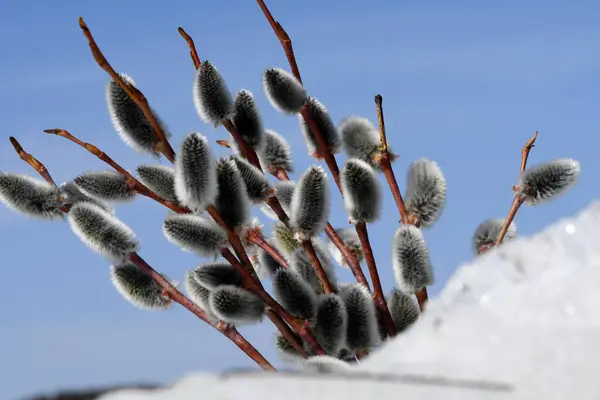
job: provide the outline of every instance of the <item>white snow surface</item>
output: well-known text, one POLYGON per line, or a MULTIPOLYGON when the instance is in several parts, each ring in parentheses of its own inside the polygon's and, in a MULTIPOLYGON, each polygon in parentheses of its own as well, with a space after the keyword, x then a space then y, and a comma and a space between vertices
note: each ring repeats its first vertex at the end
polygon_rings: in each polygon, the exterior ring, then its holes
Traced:
POLYGON ((193 374, 177 382, 169 388, 154 391, 124 390, 104 395, 101 400, 181 400, 185 399, 254 400, 289 400, 317 398, 321 400, 388 399, 411 398, 416 399, 475 400, 510 399, 600 399, 600 202, 595 202, 575 218, 561 221, 536 236, 513 241, 480 257, 473 263, 459 268, 441 294, 431 301, 421 319, 407 332, 389 342, 345 375, 296 373, 232 372, 221 374, 193 374))

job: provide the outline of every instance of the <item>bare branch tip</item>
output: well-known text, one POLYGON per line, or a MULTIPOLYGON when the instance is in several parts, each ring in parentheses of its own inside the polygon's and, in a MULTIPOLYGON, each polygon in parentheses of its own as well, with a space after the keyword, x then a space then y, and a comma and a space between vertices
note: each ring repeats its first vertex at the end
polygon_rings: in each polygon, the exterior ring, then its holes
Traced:
POLYGON ((9 139, 14 148, 17 153, 20 153, 24 151, 22 147, 15 137, 11 136, 10 135, 9 139))
POLYGON ((52 134, 57 135, 61 132, 65 130, 64 129, 56 128, 52 129, 46 129, 42 131, 48 134, 52 134))
POLYGON ((382 104, 383 99, 381 95, 379 94, 377 94, 374 98, 375 102, 377 106, 381 106, 382 104))

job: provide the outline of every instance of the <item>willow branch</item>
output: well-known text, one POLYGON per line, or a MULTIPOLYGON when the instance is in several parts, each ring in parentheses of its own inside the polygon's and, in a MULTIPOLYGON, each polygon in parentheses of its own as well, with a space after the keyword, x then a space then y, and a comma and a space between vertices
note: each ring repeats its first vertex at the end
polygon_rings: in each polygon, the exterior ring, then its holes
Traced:
POLYGON ((21 159, 31 166, 45 181, 52 185, 58 190, 58 186, 57 185, 44 165, 39 161, 32 155, 24 151, 24 150, 16 138, 10 135, 9 139, 15 150, 21 159))
POLYGON ((201 63, 192 37, 186 33, 184 29, 180 26, 178 29, 179 34, 186 40, 190 50, 190 55, 195 68, 198 69, 201 63))
POLYGON ((306 359, 310 356, 302 344, 301 338, 292 331, 290 327, 281 317, 281 316, 271 309, 268 309, 266 312, 267 317, 268 317, 280 332, 285 339, 292 345, 298 354, 302 357, 306 359))
POLYGON ((153 113, 146 98, 141 91, 132 85, 127 84, 122 78, 114 69, 107 60, 99 48, 88 27, 81 16, 79 19, 79 25, 88 41, 93 56, 96 62, 129 96, 139 107, 152 127, 158 141, 155 151, 164 155, 170 162, 174 162, 176 156, 174 151, 167 139, 165 133, 153 113))
POLYGON ((285 268, 289 268, 288 262, 285 259, 267 240, 254 230, 249 230, 247 237, 249 241, 253 243, 259 247, 272 257, 280 265, 285 268))
POLYGON ((520 173, 523 174, 526 168, 529 155, 531 149, 536 146, 534 144, 536 140, 538 135, 538 131, 537 130, 534 134, 524 146, 522 149, 522 153, 521 164, 520 173))

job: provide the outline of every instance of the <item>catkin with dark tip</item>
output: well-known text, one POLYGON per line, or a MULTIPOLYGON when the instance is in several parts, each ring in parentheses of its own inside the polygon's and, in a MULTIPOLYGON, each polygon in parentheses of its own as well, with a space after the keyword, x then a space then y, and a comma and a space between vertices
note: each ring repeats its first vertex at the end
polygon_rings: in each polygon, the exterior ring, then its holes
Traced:
POLYGON ((136 191, 129 185, 125 176, 115 171, 92 171, 80 175, 74 179, 74 182, 81 191, 88 196, 98 200, 110 202, 129 202, 136 198, 136 191))
POLYGON ((533 206, 549 200, 563 193, 577 182, 580 172, 580 165, 578 161, 568 158, 556 160, 529 168, 521 175, 519 179, 517 195, 522 196, 528 205, 533 206))
POLYGON ((149 164, 137 166, 137 173, 140 181, 148 188, 156 193, 161 197, 174 203, 179 203, 175 191, 175 172, 172 167, 156 164, 157 165, 149 164))
POLYGON ((263 88, 268 99, 274 108, 285 114, 291 114, 298 113, 307 100, 307 95, 306 91, 300 82, 290 73, 280 68, 270 68, 265 71, 263 75, 263 88))
POLYGON ((199 216, 188 214, 173 214, 166 218, 163 225, 163 232, 166 238, 172 243, 186 251, 192 252, 205 257, 217 256, 227 244, 227 236, 224 230, 214 222, 199 216))
MULTIPOLYGON (((501 218, 497 218, 495 219, 489 219, 481 223, 476 229, 472 238, 472 250, 474 255, 478 255, 486 251, 493 246, 501 230, 505 220, 501 218)), ((512 221, 504 237, 503 242, 509 241, 513 239, 517 236, 517 229, 515 223, 512 221)))
POLYGON ((333 356, 338 355, 340 351, 345 344, 347 325, 347 314, 345 305, 341 297, 336 294, 324 294, 319 296, 315 321, 313 332, 318 341, 326 352, 328 354, 333 356))
POLYGON ((245 289, 236 286, 228 285, 222 285, 211 291, 209 298, 209 304, 212 311, 220 320, 236 325, 253 324, 261 321, 265 312, 265 306, 263 301, 255 294, 245 289))
POLYGON ((256 150, 261 147, 264 133, 264 130, 261 117, 253 95, 250 91, 243 89, 237 93, 234 103, 234 109, 232 119, 232 121, 238 133, 252 149, 256 150))
POLYGON ((63 215, 60 209, 62 202, 59 191, 52 185, 44 181, 40 180, 24 175, 0 172, 0 201, 4 203, 9 209, 15 212, 19 212, 32 217, 48 219, 54 219, 63 215))
POLYGON ((442 212, 446 202, 446 180, 439 166, 433 161, 422 158, 411 163, 407 176, 407 189, 405 197, 405 202, 407 210, 410 214, 417 217, 421 227, 425 228, 430 227, 438 220, 442 212))
POLYGON ((429 253, 426 243, 421 230, 412 225, 402 225, 396 232, 393 239, 392 250, 392 263, 398 288, 407 293, 413 293, 427 286, 433 284, 433 275, 429 253))
POLYGON ((396 289, 394 289, 391 294, 390 298, 388 301, 388 307, 398 334, 409 328, 412 324, 416 322, 420 315, 420 311, 418 303, 415 296, 404 293, 396 289))
POLYGON ((316 314, 317 300, 317 295, 308 283, 307 283, 293 270, 281 268, 277 270, 273 278, 273 292, 275 297, 279 302, 289 313, 298 318, 312 320, 316 314))
POLYGON ((235 163, 239 171, 246 188, 246 194, 251 201, 257 204, 264 202, 269 193, 270 188, 268 179, 266 177, 260 170, 246 160, 236 156, 232 156, 231 158, 235 163))
MULTIPOLYGON (((313 97, 309 97, 307 103, 308 114, 315 124, 320 134, 323 138, 329 150, 334 154, 339 152, 342 144, 341 137, 330 116, 328 111, 323 104, 313 97)), ((305 139, 309 155, 319 158, 323 158, 323 153, 315 138, 314 133, 302 115, 299 115, 301 129, 305 139)))
POLYGON ((223 119, 229 118, 233 114, 234 104, 230 92, 223 77, 216 67, 210 61, 203 61, 196 72, 193 88, 193 98, 196 109, 202 121, 215 127, 219 125, 223 119))
POLYGON ((339 293, 344 303, 347 313, 347 318, 346 343, 349 349, 353 351, 369 349, 379 344, 379 334, 377 321, 376 310, 370 293, 362 284, 354 284, 346 287, 339 293))
POLYGON ((242 286, 242 277, 240 274, 231 264, 214 262, 212 263, 202 264, 193 270, 193 276, 199 284, 210 290, 213 290, 219 286, 225 285, 242 286))
POLYGON ((245 185, 240 172, 237 167, 235 162, 229 157, 221 157, 217 162, 217 176, 218 192, 214 205, 229 228, 237 228, 247 222, 250 216, 250 201, 247 194, 245 185))
POLYGON ((121 295, 133 305, 139 308, 149 310, 160 310, 169 308, 172 304, 171 298, 163 295, 163 288, 152 278, 133 263, 127 262, 116 266, 111 266, 110 271, 110 277, 114 286, 121 295))
POLYGON ((344 206, 349 215, 350 219, 354 222, 363 221, 369 223, 375 222, 380 216, 382 204, 382 192, 381 185, 375 172, 366 162, 358 159, 348 159, 341 171, 340 177, 343 194, 344 206))
POLYGON ((290 206, 290 218, 292 225, 303 240, 319 234, 324 228, 329 217, 330 209, 329 189, 327 175, 321 166, 312 166, 301 176, 296 185, 290 206))
POLYGON ((279 169, 287 172, 293 172, 293 160, 290 146, 286 140, 279 134, 271 130, 266 130, 264 134, 263 145, 257 152, 261 165, 268 171, 275 174, 279 169))

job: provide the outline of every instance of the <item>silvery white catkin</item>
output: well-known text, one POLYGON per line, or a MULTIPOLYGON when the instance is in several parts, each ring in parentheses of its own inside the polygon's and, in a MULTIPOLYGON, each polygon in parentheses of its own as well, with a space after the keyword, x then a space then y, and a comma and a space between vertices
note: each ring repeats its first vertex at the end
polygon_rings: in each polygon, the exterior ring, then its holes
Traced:
POLYGON ((302 240, 318 235, 324 228, 329 217, 330 205, 328 179, 326 174, 322 167, 318 166, 312 166, 301 176, 296 185, 290 206, 290 218, 292 225, 302 240))
MULTIPOLYGON (((106 89, 106 99, 110 116, 114 127, 123 141, 125 143, 136 151, 155 154, 156 148, 158 141, 152 126, 140 108, 120 86, 116 81, 110 80, 106 89)), ((166 139, 170 139, 171 135, 164 123, 159 118, 154 110, 151 111, 154 117, 164 132, 166 139)), ((132 78, 125 74, 120 74, 120 76, 126 84, 136 87, 136 85, 132 78)))
POLYGON ((357 116, 352 116, 343 120, 339 126, 339 130, 341 137, 343 149, 349 158, 357 158, 366 162, 374 168, 378 169, 378 164, 375 160, 375 156, 378 154, 381 144, 379 131, 368 119, 357 116))
POLYGON ((312 320, 316 314, 317 300, 317 295, 308 283, 305 282, 299 274, 292 270, 282 268, 277 270, 273 278, 273 292, 275 297, 282 306, 292 315, 298 318, 312 320))
POLYGON ((269 172, 274 173, 281 169, 282 170, 288 172, 293 172, 293 160, 290 146, 286 140, 281 135, 274 131, 270 130, 266 130, 264 133, 263 143, 262 148, 256 151, 262 166, 269 172))
POLYGON ((276 222, 272 229, 274 241, 278 250, 286 257, 290 257, 291 254, 297 249, 301 247, 301 243, 295 238, 293 231, 281 222, 276 222))
POLYGON ((219 286, 225 285, 242 286, 242 277, 240 274, 231 264, 215 262, 213 263, 207 263, 199 266, 193 270, 193 276, 199 284, 208 289, 213 290, 219 286))
POLYGON ((334 357, 325 355, 317 355, 309 358, 304 361, 303 365, 305 370, 314 372, 327 374, 329 373, 336 374, 340 374, 347 373, 351 370, 351 366, 346 362, 334 357))
MULTIPOLYGON (((363 255, 361 244, 357 233, 355 229, 351 228, 340 228, 335 230, 346 246, 357 259, 360 263, 364 258, 364 253, 363 255)), ((339 265, 345 268, 348 268, 348 264, 342 254, 334 243, 330 239, 328 242, 328 248, 334 259, 339 265)))
POLYGON ((266 95, 272 106, 282 113, 289 114, 298 113, 307 100, 307 95, 306 91, 300 82, 290 73, 280 68, 270 68, 265 71, 263 75, 263 88, 266 95))
POLYGON ((62 195, 65 203, 74 204, 81 202, 88 202, 93 203, 97 205, 107 211, 113 213, 112 209, 108 205, 101 201, 93 198, 83 193, 73 181, 68 181, 70 182, 65 182, 59 186, 62 195))
POLYGON ((19 212, 29 216, 48 219, 54 219, 63 215, 60 209, 62 202, 59 191, 50 183, 21 174, 5 173, 0 172, 0 200, 11 210, 15 212, 19 212))
POLYGON ((98 200, 110 202, 128 202, 134 200, 136 196, 136 192, 127 182, 127 178, 123 175, 115 171, 91 171, 80 175, 74 179, 74 182, 81 191, 88 196, 98 200))
POLYGON ((137 172, 139 180, 147 187, 156 193, 161 197, 174 203, 179 203, 175 191, 175 172, 173 168, 168 166, 156 164, 145 164, 137 167, 137 172))
POLYGON ((217 172, 218 193, 215 202, 215 206, 226 224, 232 228, 238 228, 249 220, 250 216, 250 201, 247 194, 245 185, 241 175, 234 161, 228 157, 222 157, 218 159, 216 166, 217 172))
POLYGON ((187 214, 174 214, 168 216, 165 220, 163 226, 163 232, 166 238, 172 243, 186 251, 192 252, 205 257, 210 257, 218 255, 222 249, 227 245, 227 236, 223 229, 214 222, 197 215, 187 214))
MULTIPOLYGON (((341 137, 330 116, 328 111, 323 104, 313 97, 309 97, 307 103, 307 109, 308 113, 316 125, 329 150, 334 154, 339 152, 342 144, 341 137)), ((319 146, 309 125, 304 119, 302 115, 298 115, 302 132, 304 136, 309 155, 314 156, 318 158, 322 158, 322 154, 319 146)))
POLYGON ((187 293, 189 298, 205 312, 208 319, 212 321, 219 320, 213 313, 209 305, 209 300, 210 290, 204 287, 198 283, 194 276, 194 270, 188 270, 185 274, 184 283, 184 287, 187 293))
POLYGON ((313 332, 316 338, 328 355, 337 356, 340 351, 345 344, 347 325, 347 314, 345 305, 341 297, 336 294, 331 293, 319 296, 315 321, 313 332))
POLYGON ((256 150, 260 148, 263 140, 264 130, 262 120, 257 106, 252 93, 246 89, 242 89, 237 94, 234 103, 234 110, 232 118, 232 121, 237 131, 240 135, 252 149, 256 150))
POLYGON ((388 307, 393 320, 396 327, 397 333, 403 332, 415 322, 416 322, 420 315, 420 310, 417 302, 415 296, 404 293, 396 289, 395 288, 392 292, 388 301, 388 307))
POLYGON ((209 298, 209 304, 212 311, 220 320, 236 325, 251 324, 260 322, 264 316, 265 310, 264 302, 255 294, 245 289, 230 285, 222 285, 211 291, 209 298))
POLYGON ((112 214, 95 204, 86 202, 74 204, 68 214, 68 219, 72 230, 80 239, 85 244, 94 251, 105 257, 117 265, 123 264, 127 260, 129 255, 137 251, 139 247, 139 243, 132 230, 112 214))
MULTIPOLYGON (((478 255, 489 248, 493 246, 501 230, 505 220, 501 218, 497 218, 495 219, 489 219, 481 223, 476 229, 472 238, 472 250, 474 255, 478 255)), ((505 242, 514 239, 517 235, 517 228, 514 222, 511 222, 503 240, 505 242)))
POLYGON ((392 250, 392 263, 398 288, 407 293, 413 293, 433 283, 433 275, 429 253, 426 243, 421 230, 412 225, 401 225, 396 232, 393 239, 392 250))
POLYGON ((577 182, 580 172, 580 165, 578 161, 568 158, 564 158, 537 165, 528 169, 521 175, 519 179, 517 195, 524 197, 527 204, 533 206, 544 202, 564 192, 577 182))
POLYGON ((202 212, 215 201, 218 192, 216 166, 216 162, 212 154, 206 137, 196 132, 192 132, 186 136, 181 145, 175 164, 175 192, 178 199, 183 205, 197 212, 202 212))
POLYGON ((114 286, 121 295, 132 304, 140 309, 155 310, 167 309, 173 304, 169 297, 163 296, 163 288, 153 279, 143 271, 131 262, 127 262, 118 266, 113 265, 110 269, 110 277, 114 286))
POLYGON ((194 81, 193 90, 193 98, 196 109, 202 121, 215 127, 224 119, 229 118, 233 112, 234 106, 232 97, 224 79, 216 67, 210 61, 203 61, 197 70, 194 81))
MULTIPOLYGON (((303 248, 299 248, 290 254, 290 267, 302 277, 304 281, 308 283, 312 287, 315 292, 319 294, 323 293, 323 289, 314 267, 311 262, 309 257, 303 248)), ((313 239, 313 245, 316 254, 326 274, 329 282, 334 289, 337 285, 337 278, 335 272, 335 268, 326 250, 318 240, 313 239)))
POLYGON ((248 198, 253 202, 257 204, 264 202, 269 193, 270 185, 269 187, 269 182, 265 175, 257 168, 244 159, 237 156, 232 156, 231 158, 235 163, 239 171, 245 186, 248 198))
MULTIPOLYGON (((255 270, 259 277, 263 279, 272 278, 279 269, 283 268, 270 254, 262 249, 258 249, 258 263, 255 263, 255 270)), ((274 242, 271 240, 267 240, 268 244, 274 245, 274 242)))
MULTIPOLYGON (((291 343, 283 336, 278 332, 275 336, 275 346, 284 360, 296 362, 301 358, 297 351, 291 343)), ((300 343, 302 343, 301 339, 298 338, 300 343)))
POLYGON ((348 159, 341 171, 340 178, 343 194, 344 204, 345 208, 353 222, 363 221, 369 223, 375 222, 380 216, 382 204, 382 192, 381 185, 375 172, 366 162, 358 159, 348 159))
POLYGON ((407 176, 407 189, 405 197, 405 202, 408 212, 419 218, 421 228, 431 227, 439 218, 445 205, 446 199, 446 180, 440 168, 435 162, 425 158, 422 158, 411 163, 407 176))
POLYGON ((344 287, 339 293, 346 307, 347 315, 346 346, 351 350, 354 351, 372 348, 378 344, 380 339, 376 311, 370 292, 362 284, 354 284, 344 287))
MULTIPOLYGON (((284 210, 289 217, 290 212, 291 212, 290 208, 293 195, 296 185, 295 181, 287 180, 279 181, 274 184, 275 195, 284 210)), ((269 206, 265 204, 261 207, 261 211, 268 217, 274 220, 278 220, 278 217, 272 210, 269 206)))

